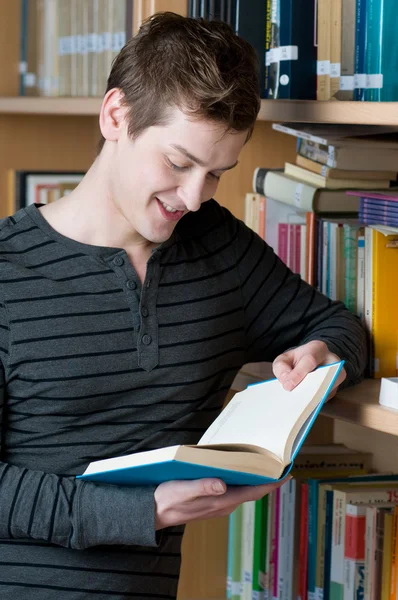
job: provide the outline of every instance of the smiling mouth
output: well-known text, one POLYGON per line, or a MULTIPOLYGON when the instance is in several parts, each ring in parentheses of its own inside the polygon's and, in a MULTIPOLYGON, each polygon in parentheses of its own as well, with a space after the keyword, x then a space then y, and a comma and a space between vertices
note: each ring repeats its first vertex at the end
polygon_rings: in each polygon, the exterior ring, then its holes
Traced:
POLYGON ((158 199, 159 201, 165 209, 166 210, 171 213, 181 212, 183 211, 178 211, 178 210, 170 206, 164 202, 158 199))
POLYGON ((160 211, 164 219, 168 221, 177 221, 183 216, 185 211, 176 209, 170 206, 156 197, 160 211))

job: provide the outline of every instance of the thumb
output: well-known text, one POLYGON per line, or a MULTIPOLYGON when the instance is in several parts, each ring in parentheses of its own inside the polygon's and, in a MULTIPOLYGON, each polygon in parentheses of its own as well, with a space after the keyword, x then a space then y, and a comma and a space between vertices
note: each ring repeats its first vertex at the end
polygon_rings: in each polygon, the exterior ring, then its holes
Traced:
POLYGON ((184 482, 187 484, 187 489, 192 499, 199 497, 210 496, 216 496, 224 494, 228 490, 226 485, 221 479, 215 479, 206 478, 184 482))

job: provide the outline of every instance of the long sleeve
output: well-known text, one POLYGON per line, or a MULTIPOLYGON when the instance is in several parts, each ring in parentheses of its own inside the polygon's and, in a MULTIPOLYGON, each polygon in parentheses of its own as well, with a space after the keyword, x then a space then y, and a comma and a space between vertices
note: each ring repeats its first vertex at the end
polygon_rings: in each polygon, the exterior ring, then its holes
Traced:
POLYGON ((313 340, 323 340, 330 350, 344 360, 349 383, 358 383, 361 379, 366 365, 367 345, 365 332, 358 318, 348 311, 342 302, 333 302, 301 279, 299 275, 293 274, 266 243, 238 220, 236 235, 235 251, 245 315, 247 362, 258 361, 272 361, 276 356, 289 348, 307 343, 313 340))
POLYGON ((73 477, 61 477, 54 474, 28 469, 7 462, 7 394, 8 328, 6 308, 3 303, 0 307, 0 356, 1 360, 0 377, 0 516, 0 539, 25 539, 40 540, 74 549, 84 549, 92 546, 118 544, 156 546, 154 491, 153 487, 137 487, 133 488, 109 485, 101 485, 78 480, 73 477))

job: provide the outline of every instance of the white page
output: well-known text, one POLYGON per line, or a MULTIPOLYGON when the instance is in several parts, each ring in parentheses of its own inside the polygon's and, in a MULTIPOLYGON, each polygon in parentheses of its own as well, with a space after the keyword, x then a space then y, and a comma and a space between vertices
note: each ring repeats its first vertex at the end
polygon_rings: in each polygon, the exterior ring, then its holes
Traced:
POLYGON ((313 397, 332 369, 335 374, 339 368, 340 362, 329 366, 320 368, 310 374, 293 390, 289 392, 284 390, 280 382, 275 379, 252 386, 237 394, 201 438, 198 445, 223 444, 247 444, 256 445, 267 449, 272 452, 282 460, 286 442, 291 431, 303 410, 313 397))

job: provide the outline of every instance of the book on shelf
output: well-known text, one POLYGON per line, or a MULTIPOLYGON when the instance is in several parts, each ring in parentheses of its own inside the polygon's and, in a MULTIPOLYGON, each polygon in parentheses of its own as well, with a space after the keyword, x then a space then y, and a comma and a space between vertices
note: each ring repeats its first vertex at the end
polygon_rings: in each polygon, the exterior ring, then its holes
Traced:
POLYGON ((284 172, 288 175, 315 186, 318 188, 337 189, 373 189, 378 190, 390 188, 390 180, 381 178, 372 180, 358 178, 354 179, 331 178, 326 175, 318 174, 297 165, 289 163, 285 163, 285 167, 284 172))
POLYGON ((268 93, 268 97, 274 99, 289 99, 314 100, 316 96, 316 64, 317 52, 314 29, 315 17, 315 3, 304 0, 281 0, 271 3, 271 39, 270 48, 266 54, 265 61, 272 71, 268 93))
POLYGON ((343 361, 321 367, 311 373, 291 392, 285 391, 279 381, 275 379, 251 386, 236 395, 208 429, 196 445, 173 446, 92 462, 80 477, 81 479, 123 484, 159 483, 163 481, 175 479, 196 479, 204 477, 219 477, 230 485, 246 485, 263 483, 283 479, 290 470, 297 454, 325 401, 342 367, 343 361))
POLYGON ((312 211, 318 213, 336 213, 357 214, 359 209, 359 198, 352 196, 347 196, 344 190, 332 190, 318 187, 302 181, 285 173, 270 171, 265 176, 263 195, 293 206, 302 211, 312 211))
POLYGON ((296 156, 296 163, 299 167, 323 176, 329 179, 346 179, 367 181, 382 180, 395 181, 397 178, 397 171, 383 171, 361 170, 352 170, 332 168, 314 161, 298 154, 296 156))
POLYGON ((78 2, 65 1, 21 0, 21 13, 20 68, 21 75, 20 96, 102 96, 105 91, 107 78, 114 58, 131 36, 133 0, 122 0, 103 2, 82 0, 78 2))

